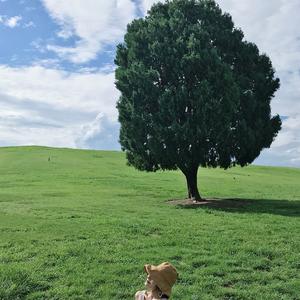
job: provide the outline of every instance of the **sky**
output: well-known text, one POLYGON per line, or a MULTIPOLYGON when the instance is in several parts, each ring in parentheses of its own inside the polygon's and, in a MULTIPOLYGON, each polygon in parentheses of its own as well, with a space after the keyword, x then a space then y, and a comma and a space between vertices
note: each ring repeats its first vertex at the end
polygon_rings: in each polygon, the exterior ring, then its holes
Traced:
MULTIPOLYGON (((0 146, 36 145, 87 149, 120 150, 118 141, 119 133, 118 114, 115 106, 119 95, 114 83, 114 61, 116 45, 122 42, 126 29, 126 25, 135 18, 145 16, 153 3, 159 1, 145 0, 0 0, 0 146)), ((300 0, 274 0, 270 1, 252 0, 216 0, 222 10, 231 13, 236 26, 243 30, 246 40, 256 43, 262 53, 266 53, 271 59, 276 72, 281 81, 281 86, 271 103, 273 115, 279 114, 283 121, 283 128, 269 149, 264 149, 255 164, 266 165, 300 167, 300 20, 299 16, 300 0)))

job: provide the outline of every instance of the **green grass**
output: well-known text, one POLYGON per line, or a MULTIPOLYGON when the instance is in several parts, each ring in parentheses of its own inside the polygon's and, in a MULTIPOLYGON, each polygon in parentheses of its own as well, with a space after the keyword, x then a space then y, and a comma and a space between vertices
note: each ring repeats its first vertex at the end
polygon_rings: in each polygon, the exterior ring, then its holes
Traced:
POLYGON ((227 171, 219 169, 199 169, 199 186, 203 197, 234 198, 247 202, 245 206, 219 208, 215 207, 183 208, 167 204, 166 200, 184 198, 186 194, 185 179, 180 172, 143 173, 126 166, 124 154, 117 152, 76 150, 39 147, 7 147, 0 150, 0 299, 133 299, 136 291, 142 289, 144 280, 143 265, 147 263, 158 264, 167 260, 177 267, 180 277, 173 290, 173 299, 183 300, 230 299, 300 299, 300 219, 300 169, 253 166, 245 168, 233 168, 227 171))

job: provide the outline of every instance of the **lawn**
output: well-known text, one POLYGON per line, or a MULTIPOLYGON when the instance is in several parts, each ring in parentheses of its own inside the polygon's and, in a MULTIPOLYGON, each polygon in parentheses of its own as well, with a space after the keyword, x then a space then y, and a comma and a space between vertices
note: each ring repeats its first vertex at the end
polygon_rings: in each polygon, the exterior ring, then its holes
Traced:
POLYGON ((78 150, 38 147, 0 147, 0 299, 133 299, 136 291, 143 288, 145 277, 142 266, 147 263, 156 264, 169 260, 181 274, 173 290, 173 299, 182 300, 231 299, 300 299, 300 169, 251 166, 244 168, 237 167, 228 170, 216 169, 199 169, 199 186, 202 196, 224 199, 234 198, 239 205, 209 206, 186 208, 169 204, 167 200, 184 198, 186 194, 185 177, 179 172, 162 172, 152 173, 140 172, 126 165, 124 154, 119 152, 78 150))

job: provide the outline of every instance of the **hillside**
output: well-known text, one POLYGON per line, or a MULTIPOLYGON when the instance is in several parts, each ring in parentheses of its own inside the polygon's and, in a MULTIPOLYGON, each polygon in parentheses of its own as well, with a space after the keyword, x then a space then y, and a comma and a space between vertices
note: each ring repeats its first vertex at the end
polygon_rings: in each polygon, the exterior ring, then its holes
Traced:
POLYGON ((140 172, 126 165, 125 156, 122 152, 81 150, 30 146, 24 147, 4 147, 0 149, 0 299, 132 299, 136 289, 142 289, 145 277, 142 266, 146 263, 156 264, 169 260, 178 270, 180 277, 174 288, 174 299, 300 299, 300 280, 299 276, 300 246, 300 169, 254 166, 243 168, 238 167, 227 170, 215 169, 199 169, 199 186, 201 195, 208 198, 232 199, 240 205, 218 207, 204 206, 194 209, 184 208, 168 204, 167 200, 184 198, 186 194, 185 177, 179 172, 162 172, 152 173, 140 172))

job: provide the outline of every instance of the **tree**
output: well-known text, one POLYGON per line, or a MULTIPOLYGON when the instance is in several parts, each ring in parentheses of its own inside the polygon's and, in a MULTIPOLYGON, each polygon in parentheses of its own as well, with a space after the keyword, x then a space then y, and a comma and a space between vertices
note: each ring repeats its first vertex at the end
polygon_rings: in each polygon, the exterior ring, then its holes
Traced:
POLYGON ((231 16, 227 13, 223 13, 217 4, 212 0, 174 0, 154 5, 145 18, 136 19, 128 25, 124 43, 118 45, 115 61, 116 67, 116 86, 121 93, 117 106, 119 112, 120 132, 120 142, 129 164, 140 170, 151 171, 180 169, 186 177, 188 190, 188 197, 197 200, 201 199, 197 186, 197 173, 199 167, 220 167, 226 169, 235 165, 245 166, 253 162, 264 148, 269 148, 281 127, 280 115, 271 116, 270 102, 280 85, 268 55, 260 53, 256 45, 245 40, 241 29, 235 28, 231 16))

